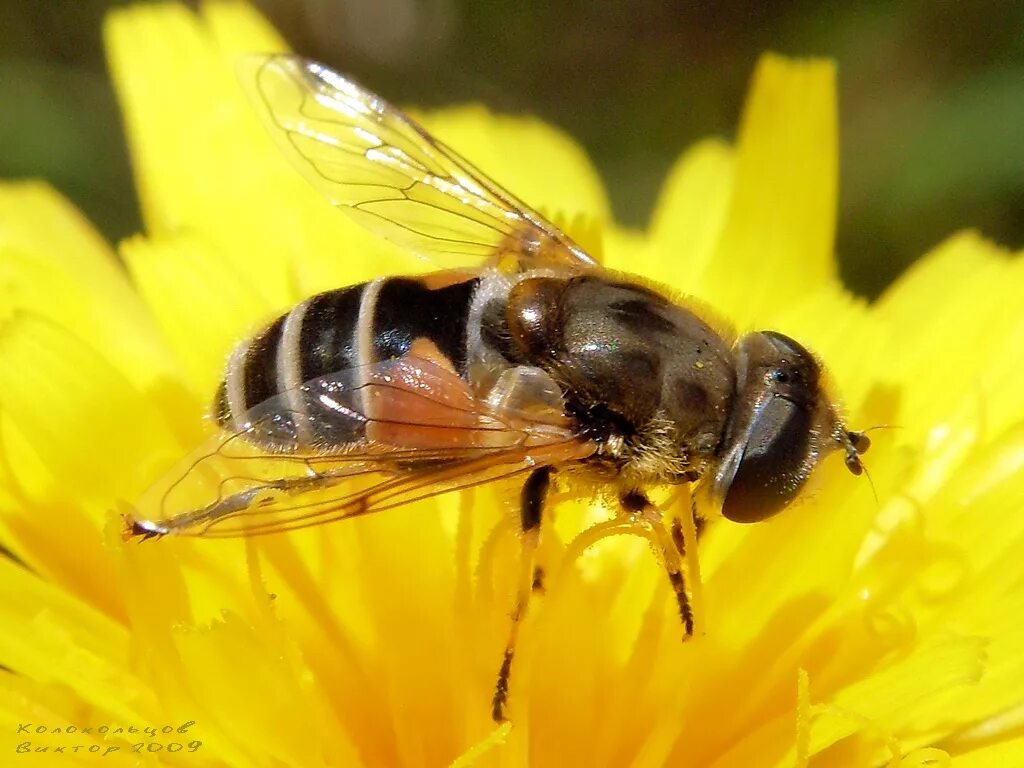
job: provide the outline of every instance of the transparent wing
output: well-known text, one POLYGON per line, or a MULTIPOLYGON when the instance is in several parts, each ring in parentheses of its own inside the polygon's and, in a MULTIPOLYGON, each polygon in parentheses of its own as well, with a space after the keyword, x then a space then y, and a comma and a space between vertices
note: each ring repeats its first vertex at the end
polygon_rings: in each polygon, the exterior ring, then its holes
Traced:
POLYGON ((564 233, 498 185, 392 105, 352 81, 318 63, 287 54, 245 57, 240 65, 240 75, 272 135, 305 176, 326 197, 372 231, 446 268, 488 258, 503 260, 514 256, 518 269, 544 262, 572 268, 597 266, 595 262, 564 233))
POLYGON ((165 535, 217 537, 276 533, 386 509, 441 493, 524 473, 538 466, 575 460, 591 454, 594 447, 578 440, 552 409, 496 410, 472 398, 465 383, 449 370, 419 358, 403 358, 319 378, 253 408, 239 429, 219 433, 197 449, 144 496, 126 522, 126 535, 147 537, 165 535))

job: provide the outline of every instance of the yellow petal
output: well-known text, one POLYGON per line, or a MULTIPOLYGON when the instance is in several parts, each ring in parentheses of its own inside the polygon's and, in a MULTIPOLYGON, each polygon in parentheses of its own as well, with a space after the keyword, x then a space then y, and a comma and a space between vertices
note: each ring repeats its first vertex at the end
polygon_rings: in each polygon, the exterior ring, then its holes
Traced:
POLYGON ((867 740, 877 742, 873 748, 869 745, 874 762, 889 756, 885 739, 887 735, 921 724, 913 719, 919 716, 919 706, 929 698, 944 694, 951 688, 967 686, 977 682, 984 668, 984 642, 977 638, 935 638, 925 642, 909 657, 839 692, 829 704, 821 707, 819 716, 811 726, 810 754, 814 755, 854 732, 862 732, 867 740))
POLYGON ((838 150, 834 63, 816 60, 794 61, 767 54, 759 62, 743 117, 737 146, 731 198, 720 241, 707 269, 705 295, 743 326, 763 316, 773 303, 789 301, 836 274, 832 251, 837 198, 838 150))
POLYGON ((216 734, 220 748, 232 764, 263 765, 270 761, 299 766, 359 765, 357 753, 327 712, 323 695, 280 630, 229 614, 209 628, 180 633, 176 639, 188 687, 207 709, 204 731, 212 737, 216 734), (257 712, 251 705, 255 699, 264 702, 257 712), (239 669, 247 669, 247 674, 239 676, 239 669))
POLYGON ((42 762, 52 755, 51 763, 59 763, 68 766, 90 766, 107 765, 116 768, 131 768, 137 764, 137 756, 132 754, 130 736, 108 736, 110 716, 99 712, 96 719, 82 720, 82 703, 76 692, 62 683, 41 682, 22 675, 2 671, 0 675, 0 719, 12 725, 12 731, 16 731, 10 741, 10 751, 23 761, 42 762), (81 733, 79 727, 93 727, 92 733, 81 733), (66 733, 67 725, 75 725, 75 733, 66 733), (107 731, 101 734, 96 729, 108 724, 107 731), (87 750, 94 745, 99 745, 92 754, 87 750), (57 753, 53 750, 62 746, 65 751, 57 753), (20 734, 23 726, 29 732, 20 734), (35 752, 46 747, 48 752, 35 752), (72 751, 77 744, 79 751, 72 751))
POLYGON ((287 44, 273 26, 247 2, 240 0, 204 0, 200 5, 202 18, 213 37, 217 47, 231 65, 236 57, 246 54, 282 51, 287 49, 287 44))
POLYGON ((920 519, 910 518, 907 525, 921 526, 928 536, 917 546, 893 546, 887 557, 916 564, 910 594, 902 600, 922 627, 940 627, 963 635, 968 633, 985 638, 986 673, 977 686, 957 697, 955 714, 945 716, 965 723, 1016 704, 1024 687, 1024 662, 1019 649, 1024 646, 1024 630, 1017 619, 1024 605, 1014 564, 1024 558, 1024 521, 1018 513, 1024 506, 1024 430, 1019 426, 987 446, 977 446, 933 498, 919 500, 927 505, 927 515, 920 519))
MULTIPOLYGON (((74 488, 78 497, 109 506, 112 488, 129 498, 141 492, 150 474, 168 460, 168 450, 175 450, 174 436, 153 402, 106 361, 100 352, 44 318, 25 314, 6 324, 0 337, 0 384, 4 416, 16 426, 60 486, 74 488), (83 447, 82 436, 88 436, 88 448, 83 447), (125 454, 134 457, 125 463, 125 454)), ((17 469, 18 456, 8 457, 17 469)))
POLYGON ((198 19, 181 5, 169 3, 143 9, 129 8, 111 13, 104 28, 112 75, 121 100, 144 217, 150 232, 165 232, 207 221, 233 202, 237 191, 267 181, 264 164, 253 162, 251 148, 262 139, 254 119, 248 120, 249 109, 229 67, 198 19))
POLYGON ((953 237, 924 257, 887 291, 878 303, 878 314, 894 328, 887 367, 896 376, 913 383, 906 400, 906 426, 938 423, 949 413, 951 402, 972 406, 974 415, 994 434, 1023 415, 1018 394, 1024 384, 1024 321, 1018 304, 1024 287, 1024 265, 1020 259, 1009 260, 1006 251, 968 231, 953 237))
POLYGON ((108 16, 105 33, 112 74, 124 112, 135 174, 150 237, 206 239, 217 247, 218 260, 232 265, 235 274, 255 276, 249 285, 271 307, 285 307, 312 292, 368 279, 382 273, 423 269, 425 265, 365 231, 327 203, 286 160, 259 122, 238 81, 233 53, 280 50, 274 35, 247 4, 207 3, 202 20, 175 3, 124 8, 108 16))
POLYGON ((41 682, 60 683, 73 689, 84 702, 111 717, 131 722, 147 721, 155 711, 155 702, 147 685, 127 669, 128 634, 125 628, 64 592, 60 587, 46 582, 5 558, 0 558, 0 618, 5 627, 31 628, 31 631, 5 632, 0 635, 0 655, 9 669, 41 682))
POLYGON ((418 115, 426 128, 502 186, 531 206, 549 217, 570 217, 581 214, 588 219, 604 223, 609 217, 609 205, 598 174, 584 151, 562 132, 536 119, 492 115, 481 106, 462 106, 418 115))
MULTIPOLYGON (((603 266, 609 269, 646 277, 653 281, 663 282, 664 273, 658 266, 661 262, 663 253, 656 244, 644 233, 614 225, 604 229, 602 246, 604 255, 603 266)), ((678 288, 676 284, 665 286, 670 290, 678 288)))
POLYGON ((122 244, 122 255, 138 287, 159 324, 167 343, 181 363, 180 371, 202 403, 208 400, 223 376, 225 361, 235 343, 258 330, 261 323, 270 320, 283 306, 273 306, 258 289, 258 281, 250 280, 225 258, 223 251, 211 246, 206 239, 179 235, 148 239, 134 238, 122 244))
POLYGON ((634 272, 656 279, 669 268, 674 273, 673 288, 685 293, 698 293, 708 262, 719 243, 731 200, 735 162, 733 150, 721 140, 709 139, 695 145, 683 154, 670 171, 656 203, 649 233, 660 258, 649 263, 641 262, 629 267, 634 272))
POLYGON ((958 768, 1003 768, 1007 766, 1015 766, 1024 764, 1024 736, 997 741, 962 754, 956 754, 954 764, 958 768))
POLYGON ((0 323, 23 310, 44 317, 104 351, 130 380, 139 385, 151 384, 155 378, 170 371, 172 363, 144 306, 126 278, 112 251, 73 207, 47 185, 34 181, 0 185, 0 323))

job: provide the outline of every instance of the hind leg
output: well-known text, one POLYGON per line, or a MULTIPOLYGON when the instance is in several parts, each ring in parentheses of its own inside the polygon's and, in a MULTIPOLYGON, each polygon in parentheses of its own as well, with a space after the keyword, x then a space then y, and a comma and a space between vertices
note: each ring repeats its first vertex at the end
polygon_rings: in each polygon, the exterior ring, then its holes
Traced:
POLYGON ((510 676, 520 625, 525 615, 531 594, 540 587, 541 572, 535 568, 535 555, 538 544, 544 505, 550 483, 552 467, 542 467, 532 472, 523 487, 520 498, 521 548, 520 570, 515 608, 512 613, 510 631, 499 672, 492 703, 492 718, 499 723, 505 721, 505 709, 508 701, 510 676))

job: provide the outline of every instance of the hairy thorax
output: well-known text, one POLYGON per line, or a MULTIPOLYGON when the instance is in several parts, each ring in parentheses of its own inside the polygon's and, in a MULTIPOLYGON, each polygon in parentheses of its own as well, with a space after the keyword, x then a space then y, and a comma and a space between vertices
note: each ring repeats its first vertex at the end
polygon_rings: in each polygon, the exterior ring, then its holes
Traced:
POLYGON ((596 474, 613 476, 625 484, 684 482, 699 476, 719 447, 735 390, 735 373, 727 341, 698 315, 645 286, 603 275, 560 276, 528 276, 510 286, 506 295, 482 316, 482 336, 509 364, 538 367, 558 386, 566 415, 573 421, 577 433, 599 447, 587 465, 596 474))

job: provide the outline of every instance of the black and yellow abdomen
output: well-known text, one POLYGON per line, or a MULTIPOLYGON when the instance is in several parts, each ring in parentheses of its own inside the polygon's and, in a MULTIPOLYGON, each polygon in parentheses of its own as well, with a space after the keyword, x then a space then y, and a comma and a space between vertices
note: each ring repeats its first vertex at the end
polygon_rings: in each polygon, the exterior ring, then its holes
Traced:
MULTIPOLYGON (((370 282, 321 293, 303 301, 252 338, 239 344, 229 359, 225 376, 214 401, 214 412, 221 426, 242 428, 250 411, 274 397, 295 393, 302 384, 328 375, 344 381, 346 375, 354 377, 360 368, 382 361, 398 358, 425 347, 448 363, 462 377, 467 367, 467 326, 472 298, 480 279, 471 277, 451 282, 400 277, 378 279, 370 282)), ((296 408, 302 407, 296 397, 296 408)))

